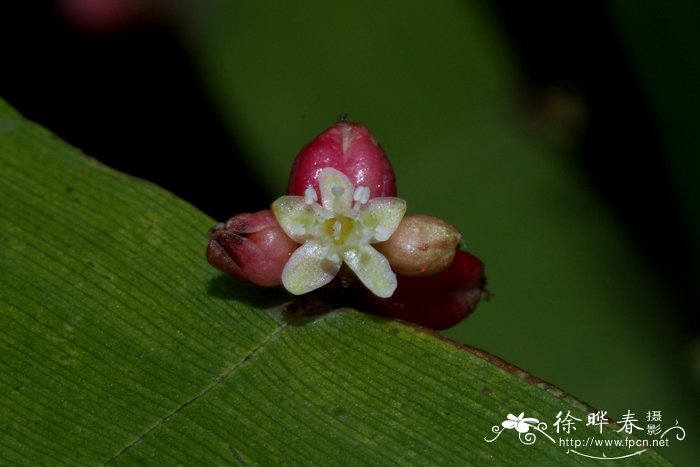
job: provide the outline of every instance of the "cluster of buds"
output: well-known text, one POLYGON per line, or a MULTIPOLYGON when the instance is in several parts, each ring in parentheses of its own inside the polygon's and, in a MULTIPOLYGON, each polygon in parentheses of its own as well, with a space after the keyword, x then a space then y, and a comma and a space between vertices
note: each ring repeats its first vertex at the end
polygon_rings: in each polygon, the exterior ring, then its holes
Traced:
POLYGON ((240 280, 267 287, 282 285, 291 294, 300 295, 322 291, 336 291, 344 305, 437 329, 445 329, 458 323, 474 310, 484 290, 484 266, 478 258, 460 249, 461 235, 455 227, 433 216, 406 214, 406 202, 397 196, 395 175, 387 157, 370 132, 364 126, 341 119, 304 148, 294 161, 286 195, 276 200, 270 209, 250 214, 239 214, 212 229, 206 256, 210 264, 240 280))

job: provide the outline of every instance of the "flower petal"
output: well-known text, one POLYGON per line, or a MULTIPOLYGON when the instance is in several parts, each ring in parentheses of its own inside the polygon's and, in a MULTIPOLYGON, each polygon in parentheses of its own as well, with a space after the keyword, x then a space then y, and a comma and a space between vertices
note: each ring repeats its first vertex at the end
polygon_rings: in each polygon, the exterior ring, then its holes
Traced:
POLYGON ((367 245, 347 250, 343 255, 343 259, 366 287, 377 296, 383 298, 387 298, 392 296, 397 286, 397 279, 386 258, 372 247, 367 245))
POLYGON ((294 251, 294 252, 285 266, 282 273, 282 282, 285 288, 292 294, 299 295, 306 293, 319 288, 331 281, 337 274, 342 263, 337 256, 332 259, 326 258, 327 249, 318 243, 313 241, 309 241, 294 251))
POLYGON ((502 422, 502 426, 507 429, 512 429, 516 427, 517 423, 516 421, 512 420, 506 420, 502 422))
POLYGON ((530 425, 526 424, 528 423, 517 422, 515 425, 515 429, 520 433, 526 433, 529 431, 530 425))
POLYGON ((406 203, 403 199, 390 197, 371 198, 365 208, 361 210, 358 219, 364 228, 371 236, 369 240, 370 243, 380 242, 388 240, 398 227, 406 211, 406 203))
POLYGON ((271 207, 277 221, 286 234, 293 240, 298 243, 302 243, 316 234, 316 230, 319 223, 318 217, 310 206, 306 204, 304 198, 300 196, 282 196, 272 203, 271 207))
POLYGON ((318 177, 321 197, 323 207, 327 210, 336 213, 341 213, 351 207, 354 188, 348 177, 344 173, 332 168, 328 167, 321 170, 318 177))

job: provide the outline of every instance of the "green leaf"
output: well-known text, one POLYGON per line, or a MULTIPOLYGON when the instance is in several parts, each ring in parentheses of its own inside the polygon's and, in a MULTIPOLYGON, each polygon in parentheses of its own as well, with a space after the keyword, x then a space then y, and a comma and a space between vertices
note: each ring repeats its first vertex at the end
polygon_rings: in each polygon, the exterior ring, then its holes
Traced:
MULTIPOLYGON (((206 264, 203 252, 211 219, 165 191, 102 166, 21 117, 0 101, 0 280, 0 450, 4 464, 38 465, 147 464, 366 464, 560 463, 582 460, 541 436, 533 446, 521 445, 514 430, 505 430, 493 444, 484 441, 509 413, 523 412, 551 424, 560 409, 584 420, 588 407, 554 388, 474 348, 461 346, 418 328, 348 310, 304 317, 284 312, 283 295, 236 284, 206 264)), ((638 457, 639 463, 653 465, 666 463, 650 449, 638 457)), ((624 439, 611 427, 606 427, 601 439, 624 439)), ((624 447, 605 449, 607 457, 630 454, 624 447)), ((583 439, 598 432, 581 424, 576 434, 583 439)))

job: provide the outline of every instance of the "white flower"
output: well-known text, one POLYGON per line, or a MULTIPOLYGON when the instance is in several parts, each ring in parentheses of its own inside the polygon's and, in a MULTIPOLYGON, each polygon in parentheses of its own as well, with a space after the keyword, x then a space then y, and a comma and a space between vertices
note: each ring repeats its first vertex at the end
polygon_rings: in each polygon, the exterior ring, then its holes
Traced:
POLYGON ((512 414, 507 414, 507 420, 502 422, 502 426, 507 429, 511 429, 515 428, 519 433, 527 433, 531 425, 539 423, 539 420, 534 418, 524 418, 524 411, 516 417, 512 414))
POLYGON ((305 190, 305 196, 283 196, 272 203, 272 210, 282 228, 291 239, 303 245, 294 251, 284 268, 282 275, 282 283, 288 291, 297 295, 312 291, 330 282, 337 274, 344 261, 365 286, 376 295, 383 298, 390 297, 396 289, 397 281, 387 259, 369 244, 385 241, 394 233, 406 211, 406 202, 400 198, 382 197, 369 199, 370 191, 368 187, 359 186, 354 188, 347 176, 334 168, 323 168, 319 174, 321 201, 319 205, 315 189, 310 186, 305 190))

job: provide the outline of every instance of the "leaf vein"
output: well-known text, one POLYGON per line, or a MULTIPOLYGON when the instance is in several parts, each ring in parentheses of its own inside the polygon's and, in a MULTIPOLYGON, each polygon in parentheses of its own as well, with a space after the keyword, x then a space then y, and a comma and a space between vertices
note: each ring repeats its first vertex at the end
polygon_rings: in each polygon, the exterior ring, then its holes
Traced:
POLYGON ((241 454, 235 447, 234 445, 230 444, 229 445, 229 450, 234 459, 242 466, 240 467, 248 467, 249 464, 247 463, 241 454))
POLYGON ((132 449, 141 443, 148 437, 155 432, 172 418, 189 406, 193 404, 205 396, 229 378, 242 366, 252 359, 254 355, 269 343, 280 335, 294 320, 290 320, 279 326, 262 341, 262 342, 252 349, 235 364, 229 368, 219 377, 215 378, 214 382, 183 403, 164 416, 152 426, 139 435, 132 441, 105 462, 104 465, 108 465, 113 463, 132 449))

